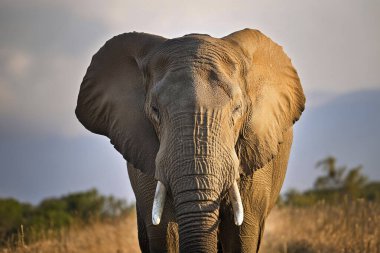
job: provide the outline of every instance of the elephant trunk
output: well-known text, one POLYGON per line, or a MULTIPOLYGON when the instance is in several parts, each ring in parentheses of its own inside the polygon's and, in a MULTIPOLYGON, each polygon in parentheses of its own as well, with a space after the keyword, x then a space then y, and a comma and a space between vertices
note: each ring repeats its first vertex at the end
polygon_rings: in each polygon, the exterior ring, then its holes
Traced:
POLYGON ((177 220, 179 227, 179 240, 180 252, 217 252, 217 239, 218 217, 218 208, 214 208, 214 203, 211 201, 202 201, 201 206, 209 206, 211 210, 199 210, 196 213, 193 206, 198 204, 195 202, 191 204, 184 205, 184 209, 191 209, 192 207, 193 212, 191 213, 189 212, 178 217, 177 220))
POLYGON ((152 217, 154 225, 159 222, 161 211, 166 212, 163 206, 165 195, 167 190, 173 198, 176 218, 178 224, 180 252, 217 252, 217 233, 220 201, 228 191, 236 214, 235 223, 241 225, 243 214, 240 196, 236 182, 239 175, 238 171, 239 161, 236 155, 230 136, 223 132, 219 123, 221 116, 214 112, 210 114, 196 114, 192 117, 181 115, 172 119, 172 131, 166 130, 162 133, 160 149, 156 158, 156 172, 155 176, 158 181, 152 217))
POLYGON ((179 240, 180 252, 217 252, 217 234, 220 199, 220 193, 214 186, 220 184, 219 180, 215 176, 204 174, 206 175, 186 176, 178 180, 174 186, 173 191, 176 217, 179 227, 179 240))

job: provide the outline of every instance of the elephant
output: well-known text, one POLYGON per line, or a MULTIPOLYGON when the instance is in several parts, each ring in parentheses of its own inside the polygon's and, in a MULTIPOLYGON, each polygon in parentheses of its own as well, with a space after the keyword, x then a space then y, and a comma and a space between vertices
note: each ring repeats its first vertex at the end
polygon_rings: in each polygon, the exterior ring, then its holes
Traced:
POLYGON ((205 34, 189 34, 182 37, 170 39, 150 34, 134 32, 117 35, 106 42, 93 57, 81 84, 75 111, 77 117, 84 127, 96 134, 107 136, 114 147, 127 161, 128 174, 136 199, 136 206, 139 244, 142 252, 258 252, 262 241, 266 218, 276 202, 285 177, 293 136, 293 125, 300 117, 305 107, 305 97, 297 72, 281 47, 258 30, 244 29, 218 39, 205 34))

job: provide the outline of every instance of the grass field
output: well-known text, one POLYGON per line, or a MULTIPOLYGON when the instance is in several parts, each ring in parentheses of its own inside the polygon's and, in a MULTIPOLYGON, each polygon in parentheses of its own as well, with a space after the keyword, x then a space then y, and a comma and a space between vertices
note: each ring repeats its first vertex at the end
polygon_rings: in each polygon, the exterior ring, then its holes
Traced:
MULTIPOLYGON (((277 208, 273 211, 268 219, 261 253, 323 253, 327 252, 350 253, 368 252, 375 253, 380 252, 380 205, 361 201, 352 202, 342 201, 341 205, 328 205, 321 203, 311 207, 303 208, 295 208, 287 207, 277 208)), ((36 242, 26 246, 22 241, 22 235, 18 236, 17 241, 18 247, 10 247, 2 249, 2 252, 27 253, 96 253, 128 253, 139 252, 137 239, 136 217, 134 214, 120 221, 103 223, 96 222, 89 226, 74 226, 67 230, 58 232, 48 232, 36 242)))
POLYGON ((137 237, 137 233, 136 214, 131 214, 126 218, 118 221, 110 222, 95 222, 91 225, 83 226, 76 225, 71 227, 68 229, 56 232, 51 231, 46 233, 41 239, 36 242, 29 245, 22 245, 20 238, 16 240, 17 247, 9 247, 0 252, 1 253, 9 252, 18 253, 131 253, 140 252, 137 237))
POLYGON ((343 200, 340 205, 327 205, 322 202, 314 206, 306 208, 277 208, 269 217, 266 226, 264 241, 261 253, 326 253, 330 252, 345 253, 376 253, 380 252, 380 204, 376 204, 363 201, 350 202, 343 200))

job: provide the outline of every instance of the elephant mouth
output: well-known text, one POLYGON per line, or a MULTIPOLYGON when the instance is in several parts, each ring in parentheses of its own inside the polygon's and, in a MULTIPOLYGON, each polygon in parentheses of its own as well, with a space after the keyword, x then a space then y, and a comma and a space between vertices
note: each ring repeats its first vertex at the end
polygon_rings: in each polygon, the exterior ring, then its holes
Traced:
MULTIPOLYGON (((157 184, 153 203, 152 216, 152 221, 153 225, 159 225, 160 223, 163 211, 167 192, 166 188, 162 182, 158 181, 157 184)), ((241 198, 238 186, 235 180, 233 184, 228 191, 229 197, 230 197, 234 215, 234 221, 237 226, 239 226, 243 223, 244 217, 244 212, 241 198)))

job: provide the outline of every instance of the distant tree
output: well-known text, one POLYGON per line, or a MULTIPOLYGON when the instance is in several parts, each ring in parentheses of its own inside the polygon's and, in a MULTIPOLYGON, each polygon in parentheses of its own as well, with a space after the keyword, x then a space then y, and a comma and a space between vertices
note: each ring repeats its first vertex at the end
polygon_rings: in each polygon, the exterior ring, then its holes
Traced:
POLYGON ((6 242, 5 238, 16 232, 20 225, 26 222, 27 217, 29 217, 33 207, 29 204, 21 203, 15 199, 9 198, 4 199, 0 199, 0 246, 6 242))
POLYGON ((105 199, 102 212, 102 217, 108 218, 109 217, 117 217, 121 215, 125 214, 131 211, 131 207, 129 206, 125 200, 117 199, 116 198, 112 196, 109 196, 105 198, 105 199))
POLYGON ((39 205, 35 206, 28 204, 21 203, 13 199, 0 199, 0 247, 8 243, 9 239, 17 233, 22 224, 25 232, 25 240, 28 242, 41 235, 48 230, 56 230, 70 225, 75 222, 82 224, 88 223, 95 220, 101 220, 118 218, 129 213, 133 209, 133 205, 128 205, 125 200, 121 200, 110 196, 102 196, 95 188, 88 191, 68 194, 59 198, 51 198, 43 200, 39 205))
POLYGON ((3 199, 1 200, 0 201, 0 238, 2 238, 6 236, 10 231, 14 232, 14 224, 21 223, 22 221, 22 206, 17 200, 11 199, 3 199))
POLYGON ((380 201, 380 182, 368 182, 363 188, 361 197, 366 199, 370 201, 380 201))
POLYGON ((315 179, 314 188, 302 192, 292 189, 285 193, 284 199, 283 203, 298 206, 308 206, 322 200, 331 203, 336 203, 342 200, 343 196, 349 199, 363 198, 370 201, 380 201, 380 182, 372 182, 368 183, 368 178, 362 174, 362 166, 357 166, 349 169, 347 166, 337 166, 337 161, 335 157, 330 156, 321 160, 316 163, 316 168, 321 170, 325 173, 315 179))
POLYGON ((85 222, 89 222, 93 219, 100 219, 105 202, 105 197, 100 195, 96 189, 92 189, 85 192, 73 193, 63 197, 62 200, 66 202, 67 208, 67 212, 71 214, 75 218, 85 222))
POLYGON ((69 212, 67 212, 67 206, 68 206, 67 202, 60 198, 61 199, 54 198, 50 198, 52 199, 47 199, 42 201, 39 205, 37 210, 36 210, 34 219, 32 219, 32 224, 35 228, 37 226, 42 229, 54 228, 56 229, 72 224, 73 219, 69 212))
POLYGON ((317 169, 320 168, 327 173, 326 174, 317 178, 314 184, 315 189, 325 189, 338 188, 342 186, 343 180, 343 175, 346 170, 346 166, 337 167, 336 162, 336 158, 331 156, 317 162, 316 167, 317 169))
POLYGON ((321 168, 326 174, 317 178, 314 184, 315 190, 324 190, 328 192, 334 191, 341 194, 338 195, 345 195, 351 198, 356 198, 360 196, 361 191, 367 182, 368 181, 366 176, 362 175, 362 166, 358 166, 347 170, 347 166, 342 166, 338 167, 335 157, 330 156, 316 163, 316 168, 321 168))
POLYGON ((346 174, 342 183, 342 191, 349 196, 353 198, 356 198, 360 196, 361 192, 364 188, 368 180, 366 176, 362 175, 361 170, 362 170, 362 166, 358 166, 349 170, 347 174, 346 174))

